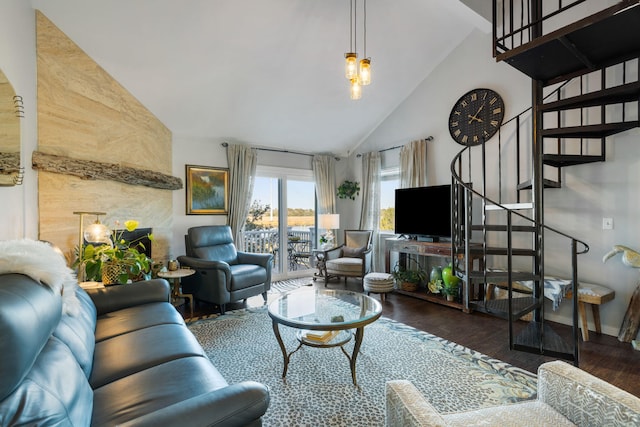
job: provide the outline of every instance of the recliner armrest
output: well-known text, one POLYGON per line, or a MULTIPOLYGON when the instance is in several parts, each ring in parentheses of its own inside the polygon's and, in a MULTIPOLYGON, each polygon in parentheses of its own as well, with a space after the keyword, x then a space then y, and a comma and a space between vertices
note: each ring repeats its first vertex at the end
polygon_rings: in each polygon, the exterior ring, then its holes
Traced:
POLYGON ((169 302, 170 290, 169 283, 164 279, 153 279, 122 285, 114 285, 102 288, 88 289, 86 291, 91 298, 96 308, 98 315, 107 313, 121 309, 154 302, 169 302))
POLYGON ((178 260, 181 266, 187 266, 197 270, 207 269, 212 270, 223 270, 229 277, 231 273, 229 264, 223 261, 218 261, 208 260, 186 256, 179 256, 178 260))
POLYGON ((266 385, 252 381, 246 381, 234 384, 169 406, 122 424, 123 427, 138 426, 174 426, 178 427, 201 426, 222 426, 226 427, 245 426, 262 417, 268 408, 270 400, 269 390, 266 385))
POLYGON ((259 265, 266 268, 271 263, 273 259, 273 255, 269 253, 253 253, 238 251, 237 256, 238 263, 243 264, 250 264, 259 265))

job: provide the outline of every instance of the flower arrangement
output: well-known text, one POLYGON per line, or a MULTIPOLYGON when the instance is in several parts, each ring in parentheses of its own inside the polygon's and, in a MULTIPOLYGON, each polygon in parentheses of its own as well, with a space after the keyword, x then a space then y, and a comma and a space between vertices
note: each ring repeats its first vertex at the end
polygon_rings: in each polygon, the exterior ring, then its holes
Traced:
MULTIPOLYGON (((75 266, 85 267, 85 280, 101 281, 105 284, 111 284, 116 283, 123 284, 131 280, 141 280, 151 278, 151 266, 152 260, 143 252, 145 248, 140 239, 147 237, 153 242, 153 234, 149 234, 130 241, 123 238, 124 229, 120 232, 112 231, 112 244, 96 245, 89 244, 83 247, 81 255, 76 261, 75 266), (105 273, 115 271, 112 277, 105 277, 105 273)), ((132 232, 138 227, 139 222, 134 220, 124 221, 124 226, 127 231, 132 232)))

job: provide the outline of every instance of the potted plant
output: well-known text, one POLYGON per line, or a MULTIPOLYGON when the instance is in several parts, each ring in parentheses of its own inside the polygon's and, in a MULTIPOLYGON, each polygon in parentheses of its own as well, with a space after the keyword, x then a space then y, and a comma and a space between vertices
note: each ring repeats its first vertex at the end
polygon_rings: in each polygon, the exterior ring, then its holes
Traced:
MULTIPOLYGON (((141 238, 130 241, 125 240, 122 236, 123 232, 118 233, 114 231, 112 237, 112 245, 106 244, 96 246, 89 244, 82 248, 82 252, 74 265, 80 268, 85 268, 85 280, 102 281, 104 285, 115 284, 123 284, 129 281, 151 279, 151 268, 152 260, 144 253, 139 251, 145 249, 139 241, 141 238)), ((124 222, 125 230, 130 232, 136 230, 139 221, 129 220, 124 222)), ((153 235, 149 233, 148 238, 153 241, 153 235)))
POLYGON ((427 274, 420 268, 411 269, 406 267, 402 265, 398 262, 394 267, 392 275, 396 281, 400 286, 402 290, 409 291, 416 291, 418 284, 427 279, 427 274))
POLYGON ((458 296, 458 292, 459 288, 460 278, 454 275, 452 268, 452 263, 445 267, 442 271, 442 279, 443 283, 442 290, 448 301, 453 301, 458 296))
POLYGON ((355 200, 355 196, 358 195, 360 190, 359 183, 352 181, 346 180, 337 188, 337 194, 338 198, 343 199, 348 199, 355 200))

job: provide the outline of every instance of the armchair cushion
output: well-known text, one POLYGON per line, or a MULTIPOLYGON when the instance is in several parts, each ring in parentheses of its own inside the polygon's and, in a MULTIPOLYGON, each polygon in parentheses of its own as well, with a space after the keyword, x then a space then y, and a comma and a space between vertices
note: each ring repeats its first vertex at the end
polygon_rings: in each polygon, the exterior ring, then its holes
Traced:
POLYGON ((360 247, 354 247, 354 248, 346 246, 342 248, 342 256, 345 257, 357 258, 362 256, 366 249, 364 246, 360 247))

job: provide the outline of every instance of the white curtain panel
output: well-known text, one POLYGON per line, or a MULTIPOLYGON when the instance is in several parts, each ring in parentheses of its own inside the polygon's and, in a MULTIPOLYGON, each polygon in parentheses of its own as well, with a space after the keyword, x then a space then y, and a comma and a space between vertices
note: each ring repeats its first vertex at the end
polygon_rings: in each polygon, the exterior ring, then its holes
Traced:
POLYGON ((257 150, 248 146, 230 144, 227 148, 227 153, 229 168, 229 205, 228 224, 231 226, 236 247, 244 249, 244 241, 242 232, 245 224, 249 209, 254 186, 257 162, 257 150))
POLYGON ((312 166, 316 188, 316 193, 318 201, 319 214, 332 214, 336 213, 336 192, 337 190, 335 178, 335 157, 327 155, 313 155, 312 166))
POLYGON ((382 271, 378 269, 379 247, 375 244, 378 240, 380 218, 381 168, 381 155, 378 151, 363 154, 362 165, 362 179, 363 177, 362 191, 363 195, 362 200, 362 207, 360 219, 360 229, 365 230, 369 229, 373 231, 372 239, 373 244, 373 260, 372 271, 382 271))
POLYGON ((400 151, 400 188, 409 188, 427 186, 427 140, 424 139, 411 142, 403 146, 400 151))

